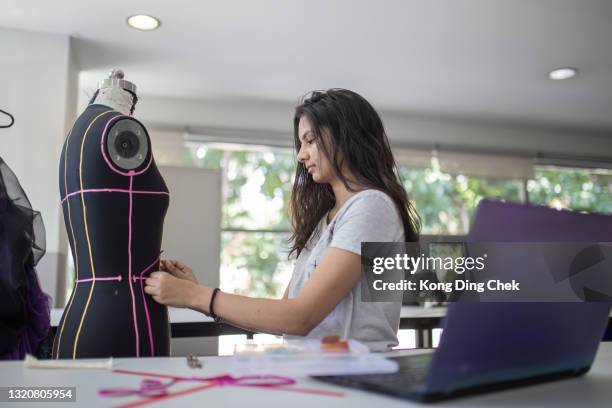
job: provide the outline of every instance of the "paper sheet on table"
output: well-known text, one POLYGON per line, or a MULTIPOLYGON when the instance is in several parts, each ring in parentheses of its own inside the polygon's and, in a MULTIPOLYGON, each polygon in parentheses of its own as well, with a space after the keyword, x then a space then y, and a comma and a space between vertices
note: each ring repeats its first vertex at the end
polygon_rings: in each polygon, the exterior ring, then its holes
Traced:
POLYGON ((395 373, 398 369, 398 363, 379 354, 370 352, 367 346, 355 340, 349 340, 349 351, 323 351, 319 340, 290 340, 279 344, 265 345, 249 342, 244 345, 237 345, 230 366, 230 372, 234 375, 270 374, 294 376, 366 374, 383 373, 395 373))

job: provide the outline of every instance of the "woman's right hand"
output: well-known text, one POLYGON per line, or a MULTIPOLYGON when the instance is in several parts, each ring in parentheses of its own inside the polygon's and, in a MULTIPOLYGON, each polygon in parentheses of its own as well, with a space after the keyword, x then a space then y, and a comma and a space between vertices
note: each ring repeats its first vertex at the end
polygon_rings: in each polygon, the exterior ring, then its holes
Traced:
POLYGON ((179 261, 175 260, 162 260, 160 264, 160 269, 167 272, 176 277, 180 279, 184 279, 192 282, 198 284, 197 279, 191 268, 179 261))

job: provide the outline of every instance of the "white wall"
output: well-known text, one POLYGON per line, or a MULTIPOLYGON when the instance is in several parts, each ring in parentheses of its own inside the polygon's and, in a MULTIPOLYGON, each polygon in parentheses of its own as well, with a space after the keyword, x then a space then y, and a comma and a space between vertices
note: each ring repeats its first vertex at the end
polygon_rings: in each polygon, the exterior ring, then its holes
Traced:
POLYGON ((60 203, 58 179, 58 166, 62 144, 68 130, 75 118, 76 94, 78 87, 77 67, 71 52, 69 36, 44 34, 0 28, 0 107, 15 116, 15 124, 11 129, 0 130, 0 155, 16 174, 34 209, 41 212, 46 228, 46 253, 38 267, 39 276, 44 290, 51 294, 56 292, 57 267, 64 262, 67 246, 61 235, 63 231, 63 221, 60 217, 60 203))
MULTIPOLYGON (((162 246, 164 259, 178 259, 191 267, 198 278, 199 283, 212 287, 218 287, 220 280, 221 224, 222 203, 221 188, 221 176, 219 171, 211 169, 187 168, 160 166, 160 170, 170 191, 170 204, 165 220, 162 246)), ((173 338, 171 344, 171 352, 173 356, 185 356, 191 353, 197 355, 216 355, 218 351, 218 341, 216 337, 208 338, 173 338)))
POLYGON ((180 260, 190 266, 194 271, 200 283, 212 287, 218 287, 220 282, 219 271, 220 267, 222 198, 221 189, 221 176, 219 171, 214 169, 186 168, 167 166, 160 166, 160 171, 170 192, 170 204, 164 222, 164 230, 162 247, 164 251, 163 258, 180 260))

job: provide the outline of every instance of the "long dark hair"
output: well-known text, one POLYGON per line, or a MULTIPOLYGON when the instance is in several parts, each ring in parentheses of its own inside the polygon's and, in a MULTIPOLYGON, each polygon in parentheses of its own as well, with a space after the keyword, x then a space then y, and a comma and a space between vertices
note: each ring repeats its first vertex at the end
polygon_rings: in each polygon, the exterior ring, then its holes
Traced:
MULTIPOLYGON (((310 121, 317 145, 331 164, 336 176, 341 180, 349 191, 356 191, 341 171, 344 165, 354 176, 359 189, 370 188, 379 190, 390 196, 396 206, 401 217, 407 242, 417 242, 420 230, 420 219, 401 182, 397 168, 381 119, 373 107, 360 94, 344 89, 334 88, 326 91, 314 91, 302 98, 295 111, 294 122, 294 142, 297 155, 301 147, 298 130, 300 120, 304 115, 310 121), (322 136, 324 129, 330 137, 324 141, 322 136)), ((294 252, 299 256, 321 219, 335 204, 335 197, 329 183, 315 183, 303 163, 298 162, 290 203, 290 214, 293 230, 290 255, 294 252)))

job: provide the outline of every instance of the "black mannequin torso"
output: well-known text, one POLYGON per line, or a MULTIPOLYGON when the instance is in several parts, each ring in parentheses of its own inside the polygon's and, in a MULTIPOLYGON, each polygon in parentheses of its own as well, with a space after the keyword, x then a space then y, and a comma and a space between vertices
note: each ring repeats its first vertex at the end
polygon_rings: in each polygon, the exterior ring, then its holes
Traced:
POLYGON ((53 353, 54 358, 86 358, 142 356, 163 356, 169 354, 169 329, 167 309, 145 294, 143 278, 158 268, 164 218, 169 202, 168 190, 153 160, 149 138, 144 126, 134 119, 104 105, 94 104, 89 106, 77 120, 65 143, 60 162, 60 190, 65 221, 76 270, 76 283, 56 334, 53 353))

